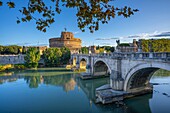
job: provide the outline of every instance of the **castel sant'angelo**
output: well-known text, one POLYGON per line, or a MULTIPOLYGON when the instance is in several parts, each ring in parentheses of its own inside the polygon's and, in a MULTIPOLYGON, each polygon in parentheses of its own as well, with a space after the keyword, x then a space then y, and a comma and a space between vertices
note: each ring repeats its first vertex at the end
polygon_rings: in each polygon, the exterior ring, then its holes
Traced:
POLYGON ((64 46, 69 48, 72 54, 73 53, 78 53, 81 48, 81 39, 77 38, 74 38, 74 36, 72 32, 68 32, 64 31, 65 32, 61 32, 61 37, 54 38, 50 38, 49 40, 49 44, 51 44, 48 46, 53 47, 58 47, 59 48, 64 47, 64 46))

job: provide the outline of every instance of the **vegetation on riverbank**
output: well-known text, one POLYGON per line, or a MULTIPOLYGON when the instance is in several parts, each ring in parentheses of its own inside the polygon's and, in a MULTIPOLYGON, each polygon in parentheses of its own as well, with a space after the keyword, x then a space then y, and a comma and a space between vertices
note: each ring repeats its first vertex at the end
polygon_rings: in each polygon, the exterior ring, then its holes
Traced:
POLYGON ((22 47, 17 45, 4 46, 0 45, 0 54, 17 54, 22 53, 22 47))
POLYGON ((160 69, 154 73, 154 76, 170 76, 170 71, 165 70, 161 69, 160 69))
POLYGON ((13 64, 15 65, 11 64, 7 64, 5 65, 0 65, 0 72, 5 71, 9 71, 18 70, 22 70, 26 69, 26 66, 23 64, 13 64))
POLYGON ((19 72, 21 74, 19 75, 26 76, 50 76, 63 75, 70 74, 81 73, 77 71, 77 72, 72 71, 69 69, 67 69, 63 67, 58 67, 56 68, 43 68, 31 69, 27 68, 24 70, 20 70, 12 69, 0 72, 0 76, 10 76, 14 74, 15 72, 15 74, 19 72))
POLYGON ((37 68, 38 67, 38 63, 41 57, 39 50, 36 48, 29 48, 26 54, 25 59, 25 65, 29 68, 37 68))
POLYGON ((153 51, 154 52, 170 52, 170 39, 165 39, 161 38, 163 39, 158 39, 154 40, 153 38, 153 40, 147 39, 149 40, 143 39, 142 40, 142 51, 145 52, 153 51))

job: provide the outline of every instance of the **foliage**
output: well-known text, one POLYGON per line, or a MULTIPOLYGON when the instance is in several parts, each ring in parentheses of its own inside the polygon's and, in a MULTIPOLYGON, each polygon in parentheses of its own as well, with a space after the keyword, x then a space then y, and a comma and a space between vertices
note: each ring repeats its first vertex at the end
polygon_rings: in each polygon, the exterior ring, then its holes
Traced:
POLYGON ((154 76, 170 76, 170 71, 161 69, 160 69, 154 73, 154 76))
POLYGON ((24 64, 17 64, 11 65, 13 64, 8 64, 4 65, 0 65, 0 71, 2 71, 9 70, 7 71, 12 70, 21 70, 26 69, 26 68, 24 64))
POLYGON ((100 47, 99 49, 99 53, 104 53, 105 49, 104 47, 100 47))
POLYGON ((65 47, 63 47, 60 49, 62 54, 60 61, 61 64, 68 64, 71 56, 71 52, 70 52, 69 48, 65 47))
POLYGON ((106 52, 114 52, 115 50, 115 48, 110 46, 103 46, 101 47, 105 48, 106 52))
POLYGON ((106 52, 114 52, 115 51, 115 47, 111 46, 99 46, 99 44, 96 48, 96 50, 99 50, 99 53, 103 53, 106 49, 106 52))
POLYGON ((4 50, 4 47, 0 45, 0 54, 2 54, 4 50))
POLYGON ((0 54, 17 54, 21 53, 21 51, 22 47, 20 46, 15 45, 11 45, 9 46, 0 46, 0 54))
POLYGON ((154 52, 170 52, 170 39, 162 39, 148 40, 142 39, 141 43, 142 41, 142 50, 145 52, 153 51, 154 52), (149 46, 150 44, 150 48, 149 46))
POLYGON ((0 71, 3 71, 8 70, 14 67, 12 66, 14 65, 8 64, 4 65, 0 65, 0 71))
POLYGON ((27 52, 25 57, 26 65, 28 68, 37 68, 39 60, 40 60, 40 53, 38 49, 36 48, 29 48, 27 52))
POLYGON ((123 47, 124 46, 129 47, 130 46, 129 43, 122 43, 117 46, 123 47))
POLYGON ((81 49, 81 53, 84 54, 88 54, 89 53, 88 48, 89 47, 82 47, 81 49))
POLYGON ((22 54, 26 54, 26 47, 24 45, 22 49, 22 54))
POLYGON ((25 68, 27 67, 23 64, 15 64, 14 67, 14 69, 19 70, 27 69, 25 68))
POLYGON ((60 58, 62 55, 62 53, 60 49, 56 48, 50 48, 46 49, 43 53, 43 55, 44 61, 46 66, 58 66, 60 62, 60 58))
MULTIPOLYGON (((21 13, 22 13, 23 17, 19 18, 17 16, 17 23, 24 22, 28 22, 32 20, 35 20, 36 26, 37 24, 36 28, 41 31, 46 32, 46 28, 50 26, 50 24, 54 23, 55 22, 54 18, 56 14, 60 14, 61 12, 61 7, 70 8, 74 8, 78 11, 76 13, 78 26, 83 32, 85 31, 85 27, 87 27, 90 31, 92 33, 97 30, 99 29, 99 24, 101 23, 106 25, 111 18, 115 18, 117 16, 122 16, 126 18, 129 17, 139 10, 137 9, 133 9, 127 6, 120 8, 113 5, 112 5, 114 1, 112 0, 90 0, 89 2, 85 0, 44 0, 28 0, 28 5, 24 6, 21 7, 23 8, 18 11, 21 13), (39 16, 37 16, 37 13, 39 13, 39 16)), ((9 8, 15 8, 15 3, 10 1, 11 2, 6 2, 9 8)), ((0 0, 0 6, 4 5, 2 4, 4 3, 0 0)))

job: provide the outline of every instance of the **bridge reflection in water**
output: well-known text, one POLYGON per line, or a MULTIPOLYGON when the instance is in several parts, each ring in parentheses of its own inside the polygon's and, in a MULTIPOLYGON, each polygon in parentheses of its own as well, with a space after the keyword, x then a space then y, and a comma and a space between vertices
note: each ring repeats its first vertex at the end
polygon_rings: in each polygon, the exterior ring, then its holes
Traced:
MULTIPOLYGON (((99 111, 106 112, 106 109, 108 112, 119 113, 151 113, 150 104, 149 106, 149 101, 152 97, 152 94, 148 94, 144 96, 135 97, 130 99, 128 99, 124 101, 123 102, 124 105, 114 104, 106 104, 108 105, 96 104, 96 106, 97 108, 101 110, 99 111), (137 107, 134 107, 135 106, 137 107)), ((91 103, 92 101, 94 104, 96 100, 96 96, 95 94, 96 88, 100 87, 103 84, 108 84, 109 82, 109 78, 92 79, 90 80, 83 80, 79 78, 77 78, 76 81, 78 86, 82 89, 89 99, 91 103)))

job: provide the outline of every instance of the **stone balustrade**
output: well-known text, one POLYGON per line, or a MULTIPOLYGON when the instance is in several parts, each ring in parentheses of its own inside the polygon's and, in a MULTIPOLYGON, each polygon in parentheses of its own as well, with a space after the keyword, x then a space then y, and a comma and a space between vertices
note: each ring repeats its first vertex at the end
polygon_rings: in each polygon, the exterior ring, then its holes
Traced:
POLYGON ((113 52, 115 53, 110 53, 94 54, 73 54, 74 57, 74 55, 87 56, 91 56, 101 58, 105 58, 103 57, 108 58, 106 57, 113 58, 119 58, 117 57, 124 59, 135 59, 137 60, 140 59, 138 60, 143 59, 160 59, 170 61, 170 52, 152 52, 154 53, 150 52, 138 52, 134 53, 128 52, 129 53, 122 52, 124 53, 117 52, 113 52))

